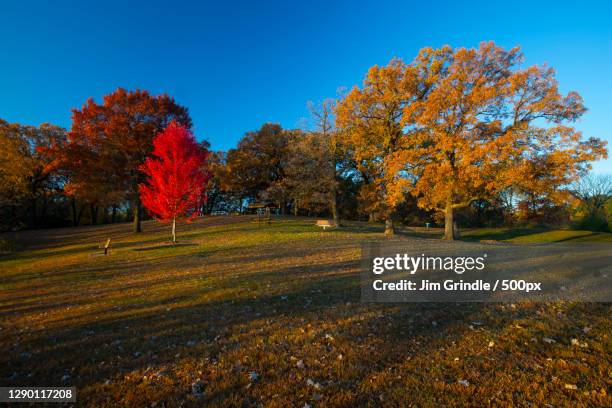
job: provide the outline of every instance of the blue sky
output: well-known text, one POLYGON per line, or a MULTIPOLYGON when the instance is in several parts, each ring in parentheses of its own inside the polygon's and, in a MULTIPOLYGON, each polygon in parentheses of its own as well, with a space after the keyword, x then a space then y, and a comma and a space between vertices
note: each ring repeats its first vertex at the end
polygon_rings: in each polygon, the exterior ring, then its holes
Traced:
MULTIPOLYGON (((190 109, 197 137, 209 139, 214 149, 227 149, 234 146, 242 135, 269 120, 290 128, 302 126, 308 114, 306 103, 335 96, 338 89, 360 83, 366 70, 373 64, 386 64, 394 55, 410 61, 421 47, 445 45, 473 47, 483 40, 493 40, 504 47, 521 46, 528 64, 547 63, 555 68, 562 91, 575 90, 582 95, 589 110, 577 126, 587 136, 600 137, 612 142, 612 7, 604 2, 478 2, 292 1, 262 1, 237 2, 88 2, 4 2, 0 15, 0 118, 13 122, 32 124, 47 122, 70 127, 70 108, 80 107, 90 95, 98 100, 118 87, 147 89, 154 93, 166 92, 190 109)), ((594 164, 597 172, 612 173, 612 159, 594 164)))

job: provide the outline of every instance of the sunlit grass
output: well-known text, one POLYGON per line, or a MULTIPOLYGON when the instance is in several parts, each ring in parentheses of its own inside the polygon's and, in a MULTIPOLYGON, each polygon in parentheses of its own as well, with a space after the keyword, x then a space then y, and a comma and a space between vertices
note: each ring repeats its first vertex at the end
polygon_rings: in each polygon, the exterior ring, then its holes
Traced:
POLYGON ((585 231, 580 230, 558 229, 554 230, 546 229, 538 229, 518 228, 514 229, 506 228, 483 228, 481 229, 469 230, 463 233, 462 237, 467 240, 495 240, 503 242, 526 243, 575 242, 612 242, 612 233, 585 231))

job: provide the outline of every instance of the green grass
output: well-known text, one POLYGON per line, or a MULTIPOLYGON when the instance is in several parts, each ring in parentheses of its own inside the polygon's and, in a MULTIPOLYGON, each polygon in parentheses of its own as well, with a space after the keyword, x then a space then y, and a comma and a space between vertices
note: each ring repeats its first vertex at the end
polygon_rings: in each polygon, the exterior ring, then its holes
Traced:
POLYGON ((575 242, 612 242, 612 233, 584 231, 580 230, 556 229, 552 230, 548 229, 537 229, 519 228, 515 229, 503 228, 481 228, 483 229, 469 230, 461 234, 464 240, 475 240, 479 241, 486 240, 492 240, 504 242, 525 243, 575 242))
MULTIPOLYGON (((211 406, 387 406, 603 406, 610 405, 610 306, 606 304, 563 303, 475 304, 361 304, 359 278, 361 243, 383 241, 381 225, 354 222, 341 229, 321 231, 310 218, 287 219, 262 227, 245 217, 215 217, 180 226, 178 238, 185 245, 169 246, 169 226, 148 222, 142 234, 131 234, 129 224, 22 232, 9 236, 20 250, 0 256, 0 376, 2 385, 77 386, 80 406, 107 406, 211 406), (110 256, 101 256, 97 246, 109 236, 113 241, 110 256), (194 396, 190 386, 201 380, 204 395, 194 396), (257 372, 257 381, 249 379, 252 372, 257 372), (571 345, 572 338, 585 347, 571 345)), ((495 240, 515 242, 556 242, 570 239, 610 242, 610 235, 573 231, 514 230, 490 229, 463 232, 466 240, 495 240)), ((402 229, 394 240, 438 238, 440 230, 402 229)))

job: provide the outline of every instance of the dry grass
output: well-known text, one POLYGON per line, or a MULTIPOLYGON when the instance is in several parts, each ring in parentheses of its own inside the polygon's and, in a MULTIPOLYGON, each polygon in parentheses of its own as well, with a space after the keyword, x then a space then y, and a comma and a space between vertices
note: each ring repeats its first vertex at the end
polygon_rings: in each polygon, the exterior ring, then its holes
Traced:
MULTIPOLYGON (((179 238, 193 245, 167 246, 168 228, 147 222, 143 235, 132 235, 127 225, 24 232, 13 236, 21 251, 0 257, 0 376, 3 385, 77 386, 79 405, 86 406, 260 406, 450 406, 609 406, 612 378, 610 340, 610 305, 573 303, 535 304, 361 304, 359 290, 359 244, 382 239, 380 226, 354 223, 343 229, 322 232, 305 219, 282 220, 261 228, 246 218, 218 217, 180 227, 179 238), (93 256, 99 243, 110 235, 114 245, 109 256, 93 256), (200 381, 203 395, 194 395, 191 385, 200 381)), ((395 239, 410 240, 421 232, 410 231, 395 239)))

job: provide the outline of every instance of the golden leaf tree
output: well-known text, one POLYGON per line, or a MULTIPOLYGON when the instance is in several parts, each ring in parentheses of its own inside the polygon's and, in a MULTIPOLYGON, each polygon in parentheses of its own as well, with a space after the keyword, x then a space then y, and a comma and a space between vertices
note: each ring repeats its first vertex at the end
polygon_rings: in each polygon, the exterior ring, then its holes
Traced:
POLYGON ((15 206, 25 206, 24 200, 29 201, 28 210, 31 214, 31 226, 36 227, 47 212, 49 198, 56 192, 61 189, 60 182, 55 171, 58 161, 56 155, 50 153, 54 150, 60 150, 65 143, 65 130, 57 126, 45 123, 37 127, 22 125, 15 123, 11 124, 0 119, 0 205, 5 205, 12 208, 12 213, 16 210, 15 206))
POLYGON ((27 196, 29 192, 27 180, 33 172, 33 166, 28 156, 29 147, 27 141, 22 135, 22 127, 17 124, 10 124, 0 118, 0 205, 17 205, 22 198, 27 196))
POLYGON ((410 65, 394 60, 382 72, 391 71, 393 75, 378 75, 382 68, 374 67, 369 71, 363 91, 355 88, 340 105, 339 116, 353 134, 352 140, 371 160, 381 164, 382 197, 389 212, 409 192, 418 198, 419 206, 445 213, 445 239, 455 239, 454 211, 480 199, 491 199, 509 187, 536 194, 559 198, 559 187, 570 183, 589 168, 589 162, 606 156, 605 142, 594 138, 584 140, 579 132, 571 126, 586 111, 579 93, 561 94, 552 69, 545 66, 520 67, 523 57, 518 47, 507 51, 489 41, 476 49, 424 48, 410 65), (357 136, 365 120, 379 122, 378 131, 370 131, 367 137, 357 136), (359 98, 365 89, 370 89, 372 80, 383 82, 374 88, 371 98, 359 98), (385 107, 394 106, 393 115, 381 116, 385 107), (394 132, 390 134, 384 126, 391 123, 394 132), (351 112, 363 112, 357 116, 351 112))
POLYGON ((388 187, 393 176, 388 170, 389 164, 400 145, 400 140, 404 135, 401 122, 407 92, 406 65, 396 58, 386 67, 373 66, 368 72, 362 87, 354 87, 338 104, 336 110, 337 124, 341 130, 340 134, 346 139, 345 144, 351 146, 358 167, 362 172, 366 169, 371 176, 370 195, 376 195, 377 210, 386 221, 385 234, 393 234, 393 199, 388 187))

